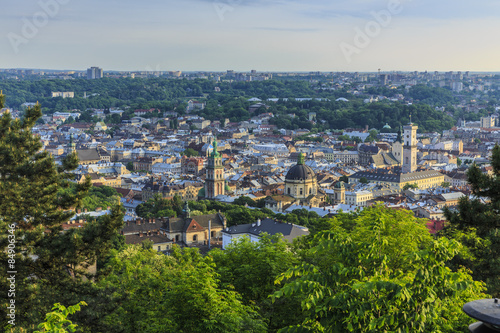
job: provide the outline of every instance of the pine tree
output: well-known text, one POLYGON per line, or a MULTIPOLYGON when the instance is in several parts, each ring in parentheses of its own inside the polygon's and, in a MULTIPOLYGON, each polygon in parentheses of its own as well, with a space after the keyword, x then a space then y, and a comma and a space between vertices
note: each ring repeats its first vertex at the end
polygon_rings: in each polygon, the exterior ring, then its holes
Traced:
MULTIPOLYGON (((0 315, 3 321, 7 319, 6 306, 11 299, 15 299, 16 313, 16 326, 31 330, 54 303, 73 304, 83 300, 91 304, 90 295, 98 293, 91 284, 92 275, 87 269, 95 263, 97 258, 106 254, 111 246, 111 240, 122 226, 123 216, 119 207, 114 207, 111 214, 100 221, 89 223, 83 228, 63 231, 62 225, 70 219, 91 185, 89 177, 83 184, 78 184, 76 194, 60 190, 69 187, 73 175, 70 171, 77 167, 78 161, 76 153, 70 154, 57 166, 52 156, 44 150, 40 139, 32 134, 32 129, 42 114, 39 103, 33 107, 27 109, 21 119, 14 119, 10 113, 4 113, 0 118, 0 243, 2 250, 0 254, 4 269, 0 272, 0 289, 9 290, 6 278, 7 271, 15 271, 15 297, 9 297, 5 292, 0 295, 0 315), (15 247, 11 253, 4 250, 15 236, 15 247)), ((4 107, 5 96, 0 93, 0 109, 4 107)))

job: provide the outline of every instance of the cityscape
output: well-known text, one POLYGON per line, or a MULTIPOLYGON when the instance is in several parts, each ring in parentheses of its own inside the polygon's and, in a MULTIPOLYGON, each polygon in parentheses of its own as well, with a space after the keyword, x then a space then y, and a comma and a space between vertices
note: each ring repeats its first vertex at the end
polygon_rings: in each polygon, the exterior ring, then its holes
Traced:
POLYGON ((1 325, 5 332, 159 333, 164 332, 500 332, 500 264, 500 70, 493 55, 499 46, 477 31, 481 21, 495 32, 498 4, 483 0, 478 8, 463 4, 423 4, 399 0, 328 4, 319 0, 304 4, 288 1, 207 1, 124 3, 122 8, 90 0, 88 6, 64 0, 42 0, 33 4, 7 4, 0 24, 5 36, 0 53, 0 232, 2 270, 1 325), (477 54, 470 53, 464 45, 476 48, 477 54), (117 16, 131 20, 126 26, 117 16))

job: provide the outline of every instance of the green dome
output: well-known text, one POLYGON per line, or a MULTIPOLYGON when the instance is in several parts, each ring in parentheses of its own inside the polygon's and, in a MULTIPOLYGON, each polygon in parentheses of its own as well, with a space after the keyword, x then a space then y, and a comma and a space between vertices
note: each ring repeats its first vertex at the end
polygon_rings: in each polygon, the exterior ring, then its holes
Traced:
POLYGON ((344 182, 342 181, 338 181, 338 182, 334 184, 334 188, 340 189, 345 188, 344 182))

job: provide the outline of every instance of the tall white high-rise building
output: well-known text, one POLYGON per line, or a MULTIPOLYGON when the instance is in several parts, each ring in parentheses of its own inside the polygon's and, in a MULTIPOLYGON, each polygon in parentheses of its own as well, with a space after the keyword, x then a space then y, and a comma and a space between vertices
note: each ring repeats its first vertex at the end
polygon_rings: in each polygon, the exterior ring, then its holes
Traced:
POLYGON ((97 67, 92 67, 88 69, 87 70, 87 79, 96 79, 103 78, 103 71, 101 68, 97 67))
POLYGON ((404 142, 403 150, 402 173, 410 173, 416 171, 417 167, 417 141, 416 134, 418 127, 412 123, 403 126, 404 134, 403 138, 404 142))

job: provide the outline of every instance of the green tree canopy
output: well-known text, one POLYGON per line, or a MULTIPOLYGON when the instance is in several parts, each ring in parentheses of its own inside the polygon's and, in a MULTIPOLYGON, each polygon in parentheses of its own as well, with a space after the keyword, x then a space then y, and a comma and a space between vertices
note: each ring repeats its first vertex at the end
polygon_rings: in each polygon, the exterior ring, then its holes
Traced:
POLYGON ((457 210, 445 209, 445 216, 450 223, 448 228, 443 232, 443 236, 454 237, 464 242, 470 250, 470 255, 462 257, 455 261, 456 265, 464 265, 472 270, 475 278, 486 282, 489 291, 497 297, 500 293, 500 283, 498 278, 500 274, 499 256, 500 252, 500 237, 497 230, 500 226, 500 146, 496 145, 493 150, 491 164, 494 170, 492 175, 484 174, 478 166, 474 164, 469 168, 467 175, 474 197, 465 196, 460 199, 457 210), (481 198, 489 200, 487 204, 481 198))
POLYGON ((252 332, 264 332, 266 327, 252 307, 242 304, 240 297, 234 290, 220 288, 219 275, 215 270, 214 263, 210 256, 201 256, 195 248, 180 250, 177 246, 171 256, 167 256, 150 249, 145 249, 139 246, 130 246, 124 251, 115 254, 109 264, 110 274, 99 283, 104 287, 120 285, 119 293, 124 298, 117 311, 105 317, 105 321, 111 326, 119 326, 123 332, 142 332, 146 333, 167 332, 218 332, 222 333, 247 331, 252 332))
POLYGON ((286 285, 274 295, 274 300, 294 296, 301 298, 301 309, 307 317, 302 323, 279 331, 286 332, 373 332, 377 331, 396 332, 450 332, 464 331, 471 319, 462 312, 461 307, 465 302, 484 297, 482 283, 474 281, 466 270, 453 271, 445 264, 459 252, 460 243, 443 238, 435 242, 422 222, 414 218, 411 213, 387 209, 381 206, 366 208, 356 216, 353 224, 345 224, 341 216, 333 229, 315 235, 309 248, 304 249, 302 263, 282 275, 277 281, 286 285))

